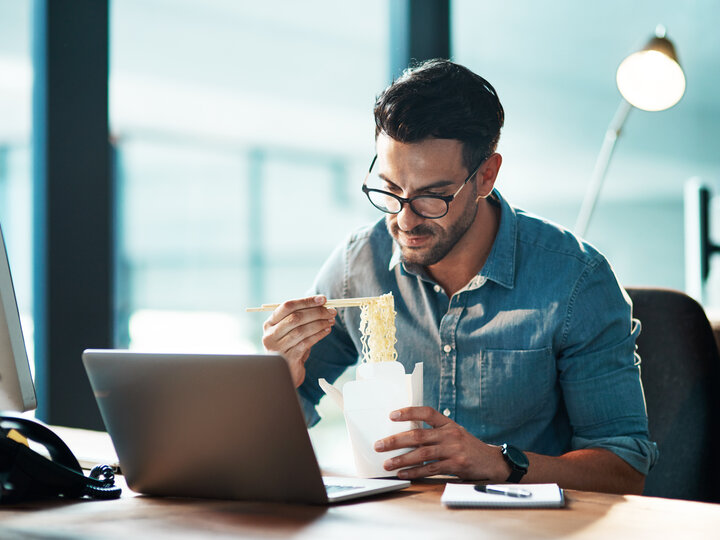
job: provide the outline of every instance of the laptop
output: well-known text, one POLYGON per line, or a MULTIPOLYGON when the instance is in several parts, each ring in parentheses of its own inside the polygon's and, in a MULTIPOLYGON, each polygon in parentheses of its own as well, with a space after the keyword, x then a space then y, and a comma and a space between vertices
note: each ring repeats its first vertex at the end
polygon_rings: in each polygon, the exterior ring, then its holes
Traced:
POLYGON ((82 358, 104 422, 116 450, 122 472, 131 490, 148 495, 327 504, 403 489, 411 483, 401 480, 322 477, 287 364, 281 356, 272 354, 239 355, 146 353, 119 350, 85 350, 82 358))

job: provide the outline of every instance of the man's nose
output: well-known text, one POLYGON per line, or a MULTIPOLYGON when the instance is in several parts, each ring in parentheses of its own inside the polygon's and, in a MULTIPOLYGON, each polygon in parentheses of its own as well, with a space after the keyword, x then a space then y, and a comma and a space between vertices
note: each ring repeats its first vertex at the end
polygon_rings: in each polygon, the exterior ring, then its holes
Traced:
POLYGON ((410 204, 405 203, 401 210, 397 215, 397 222, 400 229, 405 232, 411 231, 425 219, 418 215, 410 208, 410 204))

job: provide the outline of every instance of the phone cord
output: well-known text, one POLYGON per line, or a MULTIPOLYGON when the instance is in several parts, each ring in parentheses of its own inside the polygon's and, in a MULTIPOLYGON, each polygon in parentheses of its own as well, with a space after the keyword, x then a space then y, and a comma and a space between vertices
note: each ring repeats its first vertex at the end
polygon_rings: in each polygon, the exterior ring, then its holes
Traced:
POLYGON ((122 489, 115 485, 115 479, 114 472, 110 466, 106 465, 97 465, 91 470, 88 484, 86 484, 83 494, 95 499, 100 499, 105 500, 116 499, 121 496, 122 489))

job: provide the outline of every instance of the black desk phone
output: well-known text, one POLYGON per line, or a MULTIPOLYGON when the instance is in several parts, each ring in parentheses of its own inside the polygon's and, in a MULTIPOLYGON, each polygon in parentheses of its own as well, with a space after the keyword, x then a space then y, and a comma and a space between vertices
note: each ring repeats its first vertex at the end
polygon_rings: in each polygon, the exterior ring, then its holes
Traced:
POLYGON ((112 468, 106 465, 99 465, 93 468, 89 476, 85 476, 78 461, 62 439, 41 422, 10 413, 0 413, 0 504, 10 504, 34 500, 60 498, 74 499, 86 497, 94 499, 115 499, 121 496, 121 488, 116 486, 112 468), (22 442, 24 438, 46 447, 50 459, 35 451, 22 442))

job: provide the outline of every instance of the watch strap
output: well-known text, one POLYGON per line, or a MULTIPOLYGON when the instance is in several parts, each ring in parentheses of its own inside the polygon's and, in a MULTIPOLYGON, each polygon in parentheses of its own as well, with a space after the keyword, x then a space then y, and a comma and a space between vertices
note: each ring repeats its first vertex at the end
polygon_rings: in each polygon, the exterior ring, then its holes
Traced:
POLYGON ((515 469, 511 467, 511 472, 507 480, 508 483, 519 483, 523 476, 526 474, 526 470, 520 469, 515 469))
POLYGON ((518 449, 507 444, 503 444, 501 448, 503 457, 511 469, 511 473, 506 481, 510 483, 519 483, 522 478, 527 472, 527 466, 528 460, 524 453, 518 449), (517 463, 513 458, 512 453, 519 453, 522 457, 525 464, 517 463))

